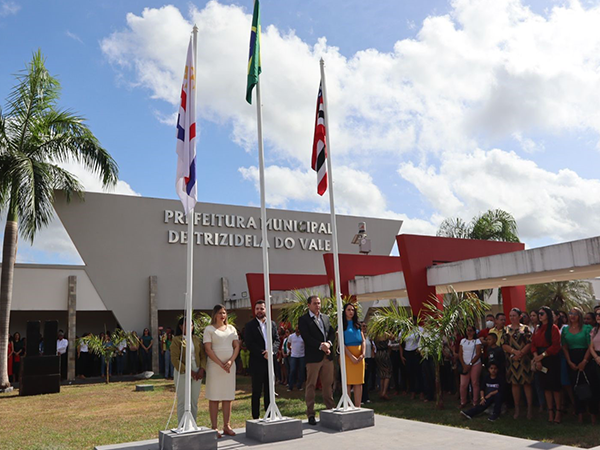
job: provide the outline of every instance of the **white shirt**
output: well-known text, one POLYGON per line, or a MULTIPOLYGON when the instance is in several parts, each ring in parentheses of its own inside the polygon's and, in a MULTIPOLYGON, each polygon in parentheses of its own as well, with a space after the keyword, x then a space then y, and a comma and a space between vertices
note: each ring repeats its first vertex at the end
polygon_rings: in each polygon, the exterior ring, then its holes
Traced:
POLYGON ((81 342, 80 347, 80 352, 82 353, 89 352, 89 349, 87 344, 83 342, 81 342))
MULTIPOLYGON (((199 368, 198 368, 195 356, 195 347, 193 342, 193 338, 189 340, 191 344, 191 370, 194 372, 198 371, 199 368)), ((188 340, 187 340, 186 336, 183 336, 187 345, 188 340)), ((184 351, 183 347, 181 351, 184 351)))
POLYGON ((372 343, 370 338, 366 337, 365 340, 365 359, 374 357, 373 356, 373 348, 372 343))
MULTIPOLYGON (((463 338, 460 343, 463 350, 463 360, 468 364, 471 362, 476 353, 476 346, 479 345, 479 339, 474 339, 470 340, 463 338)), ((481 358, 474 364, 477 365, 481 363, 481 358)))
POLYGON ((126 341, 124 340, 117 344, 117 347, 116 347, 118 351, 123 352, 125 350, 126 346, 126 341))
POLYGON ((288 341, 291 346, 291 357, 296 358, 305 357, 305 347, 304 342, 301 336, 294 333, 288 337, 288 341))
POLYGON ((268 347, 267 342, 267 335, 266 318, 265 316, 264 320, 256 319, 258 321, 259 325, 265 344, 265 349, 269 348, 268 347))
POLYGON ((68 340, 64 338, 62 339, 57 339, 57 354, 60 355, 66 353, 68 345, 68 340))
POLYGON ((419 345, 420 337, 420 333, 424 332, 422 327, 418 327, 418 333, 412 333, 406 338, 405 343, 405 351, 414 351, 418 349, 419 345))

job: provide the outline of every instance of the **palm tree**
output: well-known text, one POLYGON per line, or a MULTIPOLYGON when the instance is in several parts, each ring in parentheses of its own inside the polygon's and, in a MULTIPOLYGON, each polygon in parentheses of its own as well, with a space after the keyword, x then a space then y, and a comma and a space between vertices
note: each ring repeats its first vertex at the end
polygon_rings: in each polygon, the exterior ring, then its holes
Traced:
POLYGON ((423 314, 418 317, 416 322, 413 321, 408 309, 394 305, 377 311, 371 319, 368 326, 369 335, 377 339, 390 337, 395 339, 397 335, 401 343, 412 334, 418 335, 420 339, 419 349, 424 359, 431 357, 434 363, 436 402, 436 408, 444 409, 440 373, 440 368, 443 363, 443 347, 453 342, 457 333, 465 331, 467 325, 473 323, 490 308, 471 292, 458 293, 452 289, 449 293, 444 296, 443 304, 433 295, 430 301, 424 305, 423 314), (420 323, 422 330, 418 329, 420 323))
POLYGON ((106 370, 106 374, 101 374, 101 376, 105 376, 106 383, 109 384, 110 374, 110 362, 117 356, 118 350, 118 346, 121 342, 125 342, 128 345, 134 345, 138 343, 138 338, 133 336, 133 332, 126 332, 121 329, 117 329, 110 335, 110 339, 108 342, 103 340, 100 336, 91 334, 77 340, 76 344, 78 347, 80 343, 85 343, 88 347, 90 352, 100 357, 104 358, 106 370))
POLYGON ((586 311, 592 310, 596 303, 591 287, 591 283, 581 280, 555 282, 526 286, 526 300, 528 310, 537 310, 542 306, 548 306, 554 310, 562 310, 567 311, 575 307, 579 307, 586 311))
POLYGON ((500 209, 489 210, 482 214, 473 218, 469 224, 459 218, 449 218, 444 220, 440 226, 436 234, 437 236, 470 239, 488 240, 510 242, 520 242, 518 236, 517 223, 513 216, 509 213, 500 209))
POLYGON ((67 201, 74 195, 82 196, 82 187, 74 175, 60 167, 58 163, 75 160, 100 177, 104 186, 113 186, 117 180, 118 166, 84 123, 84 119, 67 110, 57 108, 61 84, 45 69, 45 61, 39 49, 24 70, 16 76, 17 83, 8 97, 5 112, 0 111, 0 211, 8 211, 4 236, 0 290, 0 389, 9 386, 7 371, 7 349, 14 271, 19 233, 32 243, 37 231, 48 224, 53 216, 53 202, 56 189, 64 191, 67 201))
MULTIPOLYGON (((460 218, 448 218, 443 221, 436 234, 436 236, 466 239, 487 240, 509 242, 519 242, 517 224, 513 216, 509 213, 500 209, 489 210, 484 213, 474 217, 468 224, 460 218)), ((482 300, 491 295, 492 289, 483 290, 475 291, 476 295, 482 300)))

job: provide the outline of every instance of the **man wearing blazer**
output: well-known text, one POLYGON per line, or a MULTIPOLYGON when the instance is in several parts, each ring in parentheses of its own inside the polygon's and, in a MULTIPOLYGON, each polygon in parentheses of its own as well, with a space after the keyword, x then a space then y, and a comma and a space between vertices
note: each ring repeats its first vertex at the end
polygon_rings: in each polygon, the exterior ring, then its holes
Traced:
POLYGON ((332 348, 335 335, 335 331, 331 325, 328 316, 320 313, 321 301, 319 297, 313 295, 307 299, 309 312, 301 317, 298 322, 298 327, 305 344, 305 355, 307 375, 305 396, 308 420, 311 425, 316 425, 314 406, 315 400, 315 388, 318 378, 321 379, 323 399, 327 409, 334 408, 333 391, 334 368, 333 361, 332 348))
MULTIPOLYGON (((269 382, 268 372, 267 336, 266 306, 264 300, 260 300, 255 304, 254 311, 255 318, 245 325, 245 343, 250 353, 249 358, 249 370, 251 375, 252 385, 252 389, 251 406, 253 419, 258 419, 260 415, 260 401, 261 393, 264 389, 264 408, 267 409, 270 403, 269 382)), ((272 330, 272 340, 273 344, 272 349, 275 356, 279 348, 279 340, 276 323, 272 320, 271 324, 272 330)))

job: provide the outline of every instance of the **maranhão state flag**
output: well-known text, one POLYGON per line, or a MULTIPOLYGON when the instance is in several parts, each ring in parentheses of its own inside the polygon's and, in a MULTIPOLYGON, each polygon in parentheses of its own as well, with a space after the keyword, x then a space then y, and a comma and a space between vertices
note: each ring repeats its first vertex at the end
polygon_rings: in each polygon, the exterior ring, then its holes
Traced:
POLYGON ((317 193, 322 196, 326 192, 328 185, 326 160, 327 156, 326 141, 325 110, 321 82, 319 89, 316 112, 315 126, 312 157, 312 161, 311 168, 317 172, 317 193))
POLYGON ((194 208, 197 201, 196 154, 196 120, 195 116, 196 88, 196 76, 193 52, 192 38, 190 38, 186 61, 181 93, 181 98, 177 123, 177 141, 176 150, 178 158, 177 162, 176 183, 176 191, 183 205, 184 211, 187 215, 194 208))

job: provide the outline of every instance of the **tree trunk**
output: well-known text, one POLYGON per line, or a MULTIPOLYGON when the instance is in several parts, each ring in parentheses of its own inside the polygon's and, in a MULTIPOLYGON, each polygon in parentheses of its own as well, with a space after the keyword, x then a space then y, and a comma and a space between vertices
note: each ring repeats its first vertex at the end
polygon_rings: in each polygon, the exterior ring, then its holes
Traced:
POLYGON ((2 267, 0 285, 0 390, 10 386, 7 369, 8 355, 8 341, 12 296, 14 272, 14 267, 16 259, 18 236, 18 223, 14 214, 8 216, 5 228, 2 259, 2 267))
POLYGON ((444 409, 443 396, 440 373, 440 366, 439 362, 435 361, 435 365, 434 369, 435 375, 435 379, 436 401, 436 409, 444 409))

